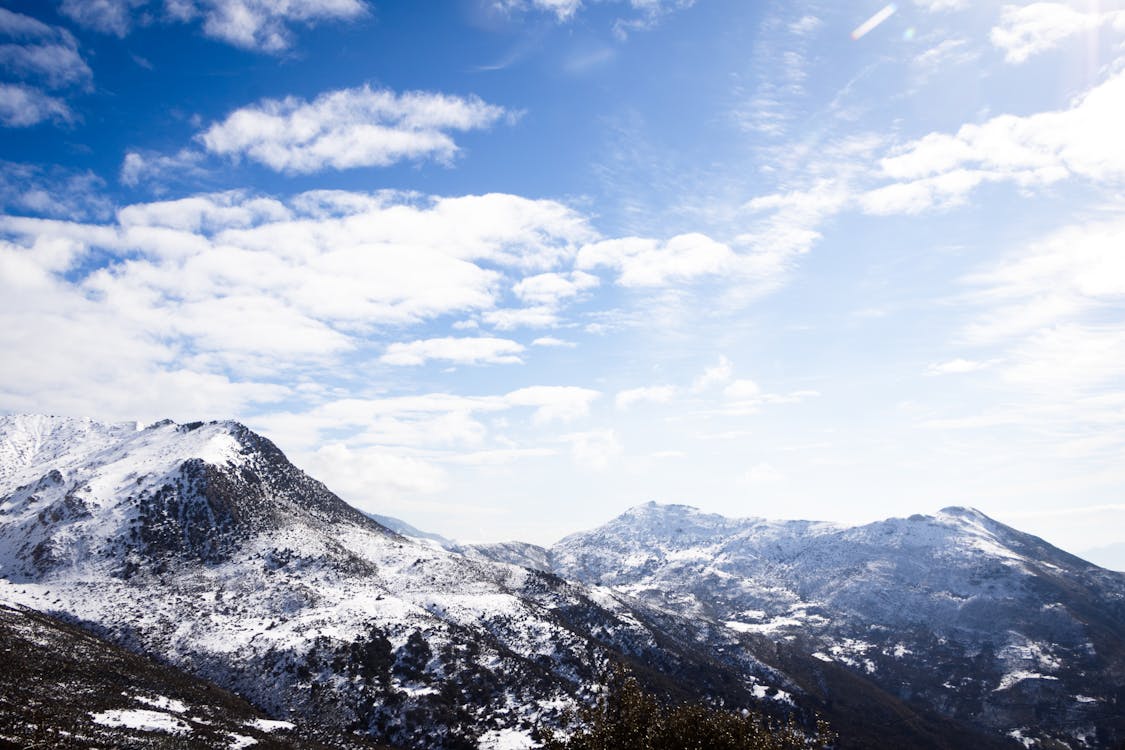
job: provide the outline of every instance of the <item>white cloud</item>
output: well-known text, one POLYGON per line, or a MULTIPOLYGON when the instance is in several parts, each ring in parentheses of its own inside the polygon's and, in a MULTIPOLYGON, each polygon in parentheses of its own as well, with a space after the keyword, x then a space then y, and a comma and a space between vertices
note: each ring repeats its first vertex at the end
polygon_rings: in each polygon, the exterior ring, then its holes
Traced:
POLYGON ((990 361, 969 360, 962 358, 956 358, 956 359, 934 364, 929 367, 926 372, 929 375, 965 374, 982 370, 988 368, 994 363, 990 361))
POLYGON ((969 328, 967 334, 973 342, 990 343, 1003 340, 1109 309, 1125 300, 1125 259, 1120 250, 1125 244, 1125 219, 1086 222, 1059 230, 1020 252, 993 269, 972 275, 966 280, 976 288, 977 299, 988 306, 988 313, 969 328))
POLYGON ((724 390, 724 394, 727 398, 735 400, 742 400, 757 399, 761 394, 761 389, 759 385, 753 381, 748 379, 738 379, 728 384, 724 390))
POLYGON ((582 0, 498 0, 498 6, 507 11, 525 10, 531 8, 553 14, 559 22, 563 22, 572 19, 582 5, 582 0))
POLYGON ((572 457, 576 465, 584 469, 592 471, 603 471, 609 468, 611 463, 622 454, 622 447, 615 430, 605 429, 563 435, 560 439, 571 444, 572 457))
POLYGON ((17 84, 0 83, 0 125, 7 127, 28 127, 45 121, 70 122, 75 118, 64 100, 50 96, 35 88, 17 84))
POLYGON ((422 365, 431 360, 439 360, 462 364, 518 364, 523 362, 519 355, 525 348, 517 342, 505 339, 484 337, 470 338, 456 338, 448 337, 390 344, 381 358, 382 362, 392 365, 422 365))
POLYGON ((574 386, 533 386, 508 393, 504 398, 504 403, 513 406, 528 406, 536 408, 532 419, 537 423, 542 424, 556 421, 569 422, 587 415, 593 401, 601 396, 600 391, 574 386))
POLYGON ((736 237, 736 244, 747 249, 741 259, 743 273, 758 279, 760 289, 768 289, 779 284, 795 258, 807 253, 821 237, 818 227, 827 219, 847 206, 852 196, 851 181, 855 158, 865 159, 873 144, 858 141, 844 143, 832 149, 841 153, 833 156, 832 170, 838 173, 832 177, 819 177, 806 187, 756 197, 745 204, 743 209, 753 216, 761 216, 749 231, 736 237))
POLYGON ((92 72, 73 44, 73 39, 70 44, 58 43, 34 44, 0 44, 0 67, 6 74, 39 82, 48 88, 60 88, 73 85, 88 84, 92 77, 92 72))
POLYGON ((119 179, 122 184, 133 187, 146 182, 161 183, 168 178, 179 179, 185 174, 197 176, 203 173, 200 162, 204 156, 198 152, 184 149, 173 155, 166 155, 155 153, 144 153, 137 151, 130 151, 125 154, 119 173, 119 179))
POLYGON ((1007 62, 1017 64, 1024 62, 1031 57, 1058 46, 1061 41, 1076 34, 1095 32, 1103 26, 1108 26, 1119 32, 1125 32, 1125 10, 1116 10, 1083 12, 1061 3, 1038 2, 1023 6, 1009 5, 1004 7, 999 24, 991 30, 990 38, 993 44, 1003 50, 1007 62))
POLYGON ((532 346, 573 348, 578 345, 574 342, 557 338, 555 337, 547 336, 537 338, 532 341, 532 346))
POLYGON ((584 246, 578 253, 576 264, 580 269, 589 270, 604 267, 619 271, 617 283, 627 287, 650 287, 687 282, 733 270, 737 265, 737 256, 729 247, 701 234, 694 233, 676 236, 666 241, 635 237, 605 240, 584 246))
POLYGON ((123 37, 127 34, 131 26, 131 15, 136 8, 146 5, 149 0, 61 0, 60 11, 77 23, 100 32, 123 37))
POLYGON ((310 474, 330 479, 331 487, 349 503, 369 512, 377 512, 402 502, 404 498, 418 494, 435 494, 448 488, 448 479, 444 470, 431 462, 382 447, 354 448, 340 442, 332 442, 304 456, 303 465, 310 474))
POLYGON ((963 343, 989 347, 998 356, 988 363, 994 376, 1008 388, 1006 402, 976 414, 929 420, 928 426, 946 429, 989 429, 1008 426, 1033 427, 1036 433, 1058 442, 1053 451, 1085 456, 1125 445, 1125 389, 1120 378, 1125 369, 1125 325, 1115 313, 1125 301, 1125 265, 1119 249, 1125 244, 1125 219, 1087 220, 1057 231, 1019 251, 989 270, 966 278, 972 289, 968 301, 981 307, 963 332, 963 343))
POLYGON ((930 12, 952 11, 964 9, 969 7, 970 0, 914 0, 914 4, 930 12))
MULTIPOLYGON (((414 325, 440 316, 490 311, 504 291, 500 266, 514 273, 565 261, 591 233, 584 220, 561 205, 501 195, 446 199, 391 194, 309 193, 281 202, 234 192, 128 206, 118 211, 115 222, 99 224, 0 216, 0 283, 0 325, 7 333, 6 366, 0 373, 0 408, 67 411, 76 403, 105 404, 107 414, 136 395, 139 410, 159 401, 178 413, 191 402, 204 414, 222 416, 243 411, 248 404, 269 402, 289 391, 272 383, 289 382, 299 373, 324 375, 338 368, 342 357, 376 357, 382 346, 373 327, 414 325), (178 386, 192 376, 199 381, 200 400, 179 397, 178 386), (65 366, 63 351, 82 358, 82 369, 65 366), (58 350, 32 342, 58 341, 58 350)), ((582 414, 594 392, 545 391, 514 395, 546 420, 582 414)), ((473 356, 516 356, 518 344, 505 344, 509 351, 474 352, 473 356)), ((419 355, 442 355, 432 347, 419 355)))
MULTIPOLYGON (((204 33, 208 36, 242 48, 274 52, 285 50, 292 44, 291 24, 298 23, 309 25, 324 21, 340 21, 360 18, 368 12, 364 0, 163 0, 164 18, 182 22, 201 20, 204 33)), ((136 21, 146 22, 154 13, 150 8, 153 0, 62 0, 60 11, 79 24, 103 33, 124 37, 136 21)))
POLYGON ((692 391, 698 393, 705 391, 716 385, 728 382, 731 378, 733 374, 733 365, 729 359, 724 355, 720 355, 718 363, 716 365, 706 368, 702 374, 695 379, 692 386, 692 391))
POLYGON ((76 219, 105 219, 111 216, 113 206, 105 194, 105 183, 91 171, 75 171, 56 166, 47 167, 24 163, 0 162, 0 207, 24 213, 76 219))
POLYGON ((499 330, 506 331, 524 327, 537 328, 544 328, 556 326, 560 321, 555 307, 541 306, 535 306, 526 308, 503 308, 484 312, 481 316, 485 323, 499 330))
POLYGON ((197 136, 208 152, 226 156, 249 158, 282 173, 309 173, 325 170, 388 165, 400 161, 430 158, 448 162, 459 150, 449 132, 487 128, 505 115, 505 110, 474 97, 464 98, 426 92, 399 93, 363 87, 327 92, 310 102, 292 96, 281 100, 268 99, 238 110, 197 136))
POLYGON ((979 53, 969 48, 968 40, 957 38, 952 38, 944 40, 916 56, 913 61, 914 66, 928 72, 940 68, 944 69, 968 63, 978 59, 979 53))
POLYGON ((756 484, 775 483, 785 480, 785 475, 770 464, 766 462, 761 462, 750 468, 743 477, 744 482, 750 484, 756 484))
POLYGON ((984 182, 1011 181, 1022 187, 1047 185, 1074 175, 1101 182, 1125 178, 1125 139, 1120 138, 1117 125, 1125 115, 1125 71, 1119 72, 1078 98, 1069 108, 1026 116, 1000 115, 980 124, 965 124, 954 134, 932 133, 905 146, 879 161, 883 175, 896 181, 860 196, 862 208, 872 213, 916 213, 934 206, 950 206, 963 202, 971 191, 984 182))
POLYGON ((44 23, 32 17, 0 7, 0 35, 17 39, 38 39, 55 37, 59 29, 44 23))
POLYGON ((0 71, 8 81, 0 81, 0 125, 7 127, 28 127, 46 121, 62 124, 71 122, 76 118, 63 98, 45 92, 78 87, 88 88, 92 80, 92 72, 78 51, 77 42, 72 34, 62 27, 52 26, 26 15, 0 8, 0 37, 12 40, 0 45, 0 71))
POLYGON ((819 18, 813 15, 806 14, 789 25, 790 32, 801 36, 813 34, 823 26, 823 21, 819 18))
POLYGON ((669 403, 675 396, 678 390, 673 386, 663 385, 665 386, 651 386, 623 390, 617 393, 615 399, 615 404, 618 409, 625 410, 635 404, 644 402, 655 403, 669 403))
POLYGON ((600 281, 596 276, 580 271, 575 271, 568 273, 546 273, 524 278, 513 286, 513 291, 522 301, 533 304, 550 306, 578 295, 582 292, 598 286, 600 281))

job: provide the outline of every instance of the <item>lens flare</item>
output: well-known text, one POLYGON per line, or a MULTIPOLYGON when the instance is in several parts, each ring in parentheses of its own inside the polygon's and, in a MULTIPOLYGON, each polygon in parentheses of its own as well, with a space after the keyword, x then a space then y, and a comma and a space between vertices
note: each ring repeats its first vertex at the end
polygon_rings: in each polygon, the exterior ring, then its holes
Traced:
POLYGON ((881 24, 893 15, 897 11, 897 7, 893 2, 883 8, 855 29, 851 34, 852 40, 858 40, 881 24))

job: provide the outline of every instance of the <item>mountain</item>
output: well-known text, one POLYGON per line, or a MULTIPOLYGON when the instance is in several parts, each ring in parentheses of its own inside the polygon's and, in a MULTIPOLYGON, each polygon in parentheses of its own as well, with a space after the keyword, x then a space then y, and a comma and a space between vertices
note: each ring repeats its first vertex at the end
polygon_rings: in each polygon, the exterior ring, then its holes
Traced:
POLYGON ((603 588, 590 588, 527 568, 472 559, 400 535, 363 515, 292 465, 272 443, 236 423, 120 425, 48 417, 0 416, 0 600, 64 618, 137 653, 149 655, 236 692, 270 715, 338 731, 357 731, 394 744, 440 748, 518 746, 586 694, 610 660, 626 660, 650 684, 672 694, 751 705, 812 720, 794 701, 794 683, 740 647, 740 635, 716 624, 699 625, 603 588))
MULTIPOLYGON (((1028 746, 1115 747, 1125 740, 1125 575, 1107 571, 967 508, 946 508, 935 515, 886 520, 854 528, 813 522, 724 518, 685 506, 648 504, 634 508, 600 528, 567 537, 546 551, 553 570, 566 577, 626 593, 661 607, 723 622, 733 630, 787 643, 823 661, 839 664, 912 705, 1013 737, 1028 746)), ((772 663, 784 670, 785 658, 772 663)))
POLYGON ((597 530, 569 537, 550 549, 523 544, 460 545, 437 539, 414 540, 362 514, 291 464, 271 442, 235 422, 120 424, 37 416, 0 416, 0 602, 30 608, 234 692, 267 715, 314 733, 355 733, 402 747, 512 749, 532 746, 538 729, 592 696, 611 661, 629 664, 647 688, 673 699, 704 700, 731 708, 750 707, 811 724, 821 714, 840 732, 839 748, 990 749, 1086 738, 1088 748, 1120 742, 1122 579, 966 509, 850 529, 823 523, 728 519, 681 506, 642 505, 597 530))
POLYGON ((352 735, 310 736, 289 722, 272 720, 234 694, 155 660, 134 654, 66 623, 34 611, 0 606, 0 747, 100 748, 126 750, 174 745, 218 749, 254 747, 281 749, 352 748, 378 750, 379 746, 352 735))

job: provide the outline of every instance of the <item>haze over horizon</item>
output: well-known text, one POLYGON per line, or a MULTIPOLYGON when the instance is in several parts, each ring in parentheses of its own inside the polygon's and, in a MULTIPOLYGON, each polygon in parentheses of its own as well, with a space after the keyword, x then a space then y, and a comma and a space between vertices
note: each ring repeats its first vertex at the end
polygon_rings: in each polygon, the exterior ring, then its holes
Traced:
POLYGON ((847 4, 713 0, 455 0, 429 5, 361 0, 311 0, 298 6, 236 0, 18 0, 0 7, 0 413, 49 413, 117 421, 237 419, 275 441, 293 461, 355 506, 460 540, 552 542, 649 500, 690 505, 715 514, 859 523, 965 505, 1108 567, 1125 568, 1125 287, 1125 2, 971 3, 961 0, 847 4))

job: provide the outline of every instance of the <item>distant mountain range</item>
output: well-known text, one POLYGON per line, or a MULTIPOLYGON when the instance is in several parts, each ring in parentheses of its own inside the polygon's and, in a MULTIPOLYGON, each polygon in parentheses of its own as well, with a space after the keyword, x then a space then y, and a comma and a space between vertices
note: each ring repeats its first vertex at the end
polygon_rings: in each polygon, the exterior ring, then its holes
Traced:
MULTIPOLYGON (((548 549, 524 543, 461 545, 386 517, 366 517, 292 465, 272 443, 235 422, 135 425, 35 416, 0 416, 0 602, 35 610, 233 692, 257 708, 230 708, 232 734, 252 709, 292 724, 294 736, 325 738, 358 735, 404 747, 526 748, 569 707, 588 699, 609 662, 625 661, 650 689, 666 695, 755 708, 811 724, 819 713, 835 726, 843 748, 1116 747, 1125 740, 1125 575, 1106 571, 973 511, 960 508, 851 528, 822 523, 723 518, 683 506, 640 505, 599 529, 570 536, 548 549)), ((185 700, 139 682, 125 693, 185 700)), ((108 710, 143 710, 91 702, 84 715, 92 721, 108 710)), ((149 706, 177 728, 191 716, 149 706)), ((1 681, 3 706, 15 705, 11 685, 1 681)), ((72 668, 81 672, 84 658, 77 650, 72 668)), ((9 711, 4 722, 18 725, 18 711, 9 711)), ((42 617, 22 610, 5 618, 42 617)))

